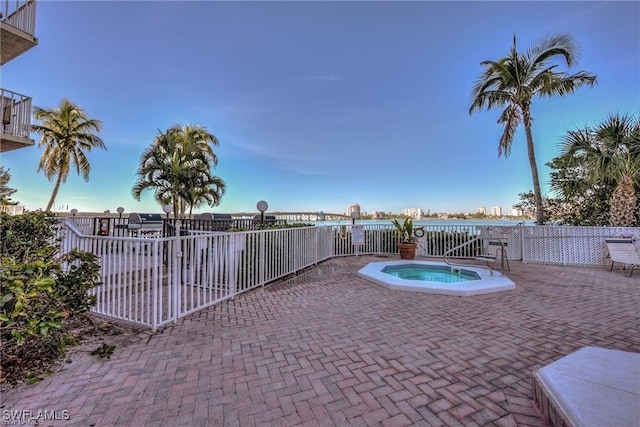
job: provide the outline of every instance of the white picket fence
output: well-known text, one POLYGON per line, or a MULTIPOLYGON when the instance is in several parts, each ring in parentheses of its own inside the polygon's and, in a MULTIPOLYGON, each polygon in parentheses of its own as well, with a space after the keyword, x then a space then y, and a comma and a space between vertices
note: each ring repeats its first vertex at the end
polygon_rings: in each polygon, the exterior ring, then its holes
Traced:
MULTIPOLYGON (((392 227, 380 225, 364 225, 364 243, 353 246, 351 226, 322 226, 239 232, 235 233, 191 232, 187 235, 159 238, 140 238, 97 236, 85 234, 90 229, 85 221, 75 218, 66 220, 61 230, 61 247, 63 254, 75 248, 97 254, 101 267, 101 284, 92 290, 98 300, 93 312, 156 329, 189 314, 336 256, 396 253, 397 238, 392 227)), ((606 256, 604 238, 623 234, 640 236, 640 229, 599 227, 515 227, 435 226, 425 228, 425 235, 419 239, 418 255, 440 257, 449 249, 479 236, 506 239, 510 259, 533 263, 592 266, 603 265, 606 256)))

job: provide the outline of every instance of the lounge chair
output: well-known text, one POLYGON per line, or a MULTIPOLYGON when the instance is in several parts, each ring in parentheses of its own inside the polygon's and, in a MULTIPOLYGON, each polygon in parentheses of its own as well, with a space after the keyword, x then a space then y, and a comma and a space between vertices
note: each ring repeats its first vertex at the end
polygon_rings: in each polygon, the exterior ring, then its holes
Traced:
POLYGON ((611 272, 616 261, 617 262, 623 264, 623 270, 627 266, 631 266, 629 277, 631 277, 633 271, 636 267, 640 267, 640 256, 636 250, 635 246, 632 239, 624 238, 607 238, 605 240, 608 250, 610 258, 612 262, 610 270, 611 272))
POLYGON ((484 243, 484 250, 482 254, 476 256, 476 259, 479 260, 486 261, 488 267, 490 262, 496 262, 500 259, 501 271, 504 272, 505 261, 507 267, 507 271, 510 271, 507 250, 507 244, 505 241, 497 239, 486 239, 484 243))

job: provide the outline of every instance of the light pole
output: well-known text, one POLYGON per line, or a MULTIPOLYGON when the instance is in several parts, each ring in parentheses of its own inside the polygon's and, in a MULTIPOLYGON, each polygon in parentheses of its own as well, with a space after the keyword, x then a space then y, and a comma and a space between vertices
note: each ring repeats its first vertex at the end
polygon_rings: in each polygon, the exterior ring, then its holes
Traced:
POLYGON ((356 211, 352 211, 350 214, 350 215, 352 219, 352 225, 355 225, 355 222, 358 217, 358 213, 356 211))
POLYGON ((268 204, 266 201, 262 200, 258 202, 256 206, 259 211, 260 211, 261 215, 261 223, 263 226, 264 222, 264 213, 268 208, 268 204))
POLYGON ((168 220, 169 216, 173 209, 172 205, 168 204, 162 207, 162 209, 165 213, 168 220))
POLYGON ((77 209, 73 208, 74 209, 70 209, 72 210, 70 211, 72 215, 73 216, 75 217, 78 211, 77 209))
POLYGON ((123 207, 118 207, 117 210, 120 220, 122 217, 122 215, 125 210, 123 207))

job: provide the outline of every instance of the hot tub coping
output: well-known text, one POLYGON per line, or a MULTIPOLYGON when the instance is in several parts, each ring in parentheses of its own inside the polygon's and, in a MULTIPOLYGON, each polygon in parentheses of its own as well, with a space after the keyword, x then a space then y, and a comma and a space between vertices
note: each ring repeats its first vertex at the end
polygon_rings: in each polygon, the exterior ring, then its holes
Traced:
POLYGON ((497 271, 491 272, 484 268, 472 266, 457 266, 453 267, 443 262, 410 260, 394 260, 396 261, 373 262, 360 269, 356 274, 361 278, 393 290, 428 293, 456 296, 470 296, 516 289, 515 283, 497 271), (472 271, 479 275, 479 280, 455 283, 447 283, 431 282, 403 279, 387 274, 382 271, 385 267, 405 264, 439 266, 446 266, 458 269, 472 271))

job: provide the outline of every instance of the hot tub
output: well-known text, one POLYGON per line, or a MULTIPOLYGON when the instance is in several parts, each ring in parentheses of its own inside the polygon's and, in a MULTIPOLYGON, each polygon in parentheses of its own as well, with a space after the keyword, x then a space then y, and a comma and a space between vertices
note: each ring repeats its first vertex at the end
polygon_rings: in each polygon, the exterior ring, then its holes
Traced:
POLYGON ((473 266, 453 267, 443 262, 396 260, 398 261, 377 262, 369 263, 357 272, 358 276, 382 286, 395 290, 430 293, 459 296, 469 296, 516 289, 515 283, 499 272, 473 266))

